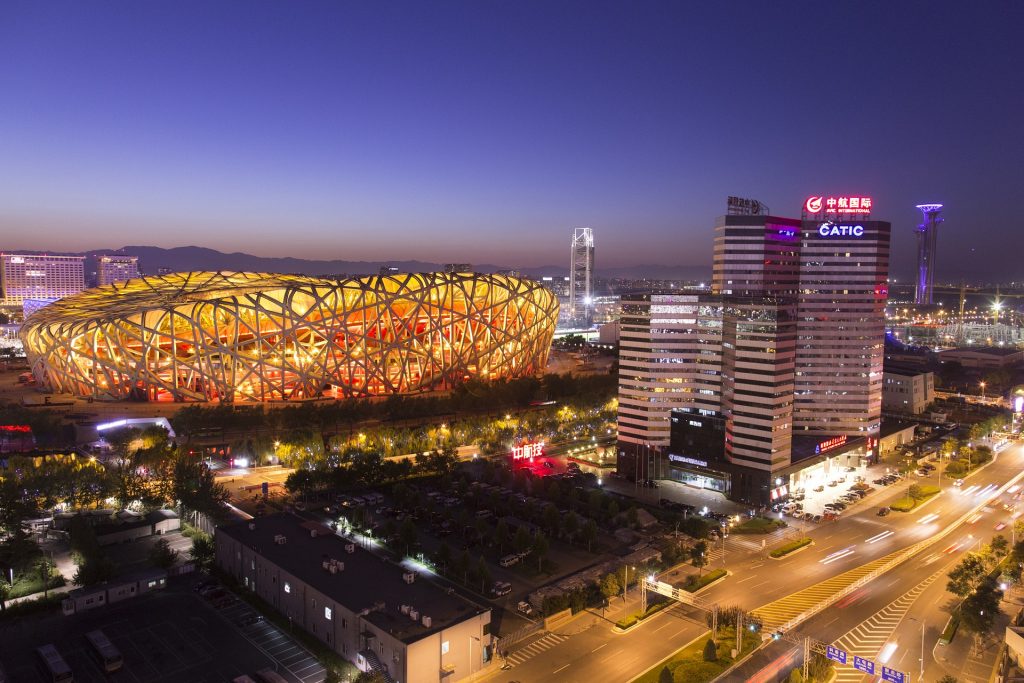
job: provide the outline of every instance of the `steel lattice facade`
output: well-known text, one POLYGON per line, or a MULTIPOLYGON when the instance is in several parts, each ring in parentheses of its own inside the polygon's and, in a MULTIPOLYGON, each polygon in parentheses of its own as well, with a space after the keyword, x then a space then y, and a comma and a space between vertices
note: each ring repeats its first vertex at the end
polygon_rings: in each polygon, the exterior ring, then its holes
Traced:
POLYGON ((538 283, 506 276, 463 273, 406 274, 341 280, 258 273, 195 272, 141 278, 88 290, 46 306, 28 319, 20 332, 36 379, 48 389, 103 400, 210 401, 281 401, 325 397, 341 398, 410 393, 450 387, 471 378, 494 379, 530 376, 545 368, 558 314, 557 297, 538 283))

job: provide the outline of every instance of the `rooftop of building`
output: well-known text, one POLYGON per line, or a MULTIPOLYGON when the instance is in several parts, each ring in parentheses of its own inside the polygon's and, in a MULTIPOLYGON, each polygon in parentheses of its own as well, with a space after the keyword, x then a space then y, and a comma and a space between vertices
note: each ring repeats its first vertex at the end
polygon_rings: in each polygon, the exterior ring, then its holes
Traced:
POLYGON ((928 374, 932 374, 930 370, 924 369, 920 367, 914 367, 906 365, 890 364, 885 364, 883 369, 885 374, 897 375, 905 377, 914 377, 928 374))
POLYGON ((961 353, 967 352, 980 353, 995 356, 1007 356, 1022 353, 1024 353, 1024 350, 1013 347, 980 346, 976 347, 961 347, 939 351, 940 354, 961 353))
POLYGON ((431 582, 422 572, 410 584, 403 576, 412 570, 375 555, 356 544, 352 553, 345 548, 353 542, 336 534, 326 526, 285 512, 244 522, 219 527, 216 532, 237 540, 277 566, 354 613, 366 612, 364 618, 401 641, 410 643, 488 610, 453 591, 431 582), (344 563, 344 569, 334 574, 322 567, 325 559, 334 559, 344 563), (415 621, 399 610, 404 604, 418 611, 420 619, 415 621), (424 626, 421 617, 431 617, 431 627, 424 626), (281 545, 274 540, 283 535, 287 540, 281 545))

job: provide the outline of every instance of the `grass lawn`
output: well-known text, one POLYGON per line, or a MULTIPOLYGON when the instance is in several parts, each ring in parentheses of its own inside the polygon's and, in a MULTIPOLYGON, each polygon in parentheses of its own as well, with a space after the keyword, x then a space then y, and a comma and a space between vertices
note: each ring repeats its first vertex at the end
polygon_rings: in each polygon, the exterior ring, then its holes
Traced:
MULTIPOLYGON (((29 574, 23 574, 17 577, 9 595, 9 599, 18 598, 34 594, 43 592, 44 589, 42 581, 36 572, 29 574)), ((50 577, 48 588, 54 588, 65 585, 65 579, 54 569, 50 577)))
POLYGON ((769 553, 772 558, 781 558, 788 554, 811 544, 812 540, 806 537, 786 543, 774 549, 769 553))
POLYGON ((715 581, 725 577, 728 572, 724 569, 720 568, 711 571, 699 577, 691 575, 686 581, 683 587, 687 592, 695 592, 715 581))
POLYGON ((730 530, 731 533, 747 534, 762 534, 769 533, 779 528, 787 527, 787 523, 782 520, 772 518, 754 517, 734 526, 730 530))
POLYGON ((910 498, 909 496, 905 496, 892 502, 889 506, 892 510, 903 512, 909 512, 925 502, 935 495, 939 493, 939 488, 935 486, 920 486, 921 490, 921 497, 917 499, 910 498))
MULTIPOLYGON (((673 675, 673 680, 677 683, 705 683, 713 680, 735 662, 729 655, 735 644, 735 630, 731 627, 720 628, 717 640, 719 658, 714 662, 705 662, 703 658, 705 643, 710 637, 710 631, 671 657, 659 663, 637 679, 635 683, 659 683, 660 672, 667 666, 673 675)), ((746 632, 743 642, 743 649, 738 658, 741 658, 761 644, 761 634, 746 632)))

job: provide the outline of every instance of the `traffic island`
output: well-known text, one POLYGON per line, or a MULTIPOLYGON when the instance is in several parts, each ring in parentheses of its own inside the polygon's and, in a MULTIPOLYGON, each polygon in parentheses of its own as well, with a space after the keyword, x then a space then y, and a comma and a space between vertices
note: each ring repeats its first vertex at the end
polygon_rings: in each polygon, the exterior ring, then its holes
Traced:
POLYGON ((769 556, 772 559, 781 559, 793 553, 805 549, 814 543, 809 537, 804 537, 784 544, 770 551, 769 556))
POLYGON ((929 486, 913 485, 909 494, 892 502, 889 506, 892 510, 900 512, 910 512, 925 504, 940 492, 939 488, 935 486, 929 486))
POLYGON ((754 517, 731 527, 729 533, 740 534, 766 534, 788 526, 786 522, 780 519, 760 517, 754 517))
POLYGON ((761 644, 761 639, 758 633, 747 632, 744 636, 741 650, 733 657, 733 651, 736 646, 736 636, 734 626, 719 627, 715 644, 713 661, 708 661, 705 655, 711 652, 708 643, 711 638, 711 633, 707 632, 690 643, 674 655, 653 667, 635 679, 631 683, 659 683, 667 679, 662 671, 667 669, 673 683, 707 683, 716 679, 729 669, 738 661, 744 658, 761 644))
POLYGON ((696 594, 709 586, 713 583, 725 578, 728 574, 727 570, 720 568, 709 572, 701 576, 691 575, 687 578, 682 587, 687 592, 696 594))

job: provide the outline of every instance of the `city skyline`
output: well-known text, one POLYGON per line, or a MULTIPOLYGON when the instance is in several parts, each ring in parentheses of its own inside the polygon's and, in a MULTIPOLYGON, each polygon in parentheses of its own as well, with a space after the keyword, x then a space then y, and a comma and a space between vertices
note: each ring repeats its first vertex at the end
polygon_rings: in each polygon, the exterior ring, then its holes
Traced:
POLYGON ((237 5, 193 6, 194 13, 139 6, 83 9, 71 4, 8 8, 0 79, 10 96, 0 127, 12 133, 0 193, 4 249, 87 250, 132 244, 191 245, 255 254, 364 260, 419 259, 539 266, 562 260, 565 230, 590 225, 602 243, 599 268, 649 264, 695 266, 710 263, 711 240, 704 228, 723 213, 726 195, 756 197, 782 217, 796 217, 806 195, 853 193, 875 197, 875 218, 893 222, 894 276, 913 273, 917 203, 943 202, 947 221, 939 251, 938 278, 977 274, 1011 278, 1012 255, 1002 248, 1019 222, 1007 197, 1021 180, 1011 121, 1000 113, 1020 108, 1021 91, 1001 85, 1021 50, 1010 34, 1019 7, 1004 8, 1003 15, 950 3, 933 4, 926 18, 913 8, 874 3, 854 7, 764 8, 753 4, 685 11, 657 4, 568 5, 522 4, 510 9, 400 5, 389 10, 315 4, 299 14, 275 5, 248 5, 239 27, 237 5), (813 26, 828 26, 830 41, 807 40, 813 26), (942 49, 914 50, 920 36, 941 42, 942 49), (738 106, 752 98, 764 107, 738 106))

